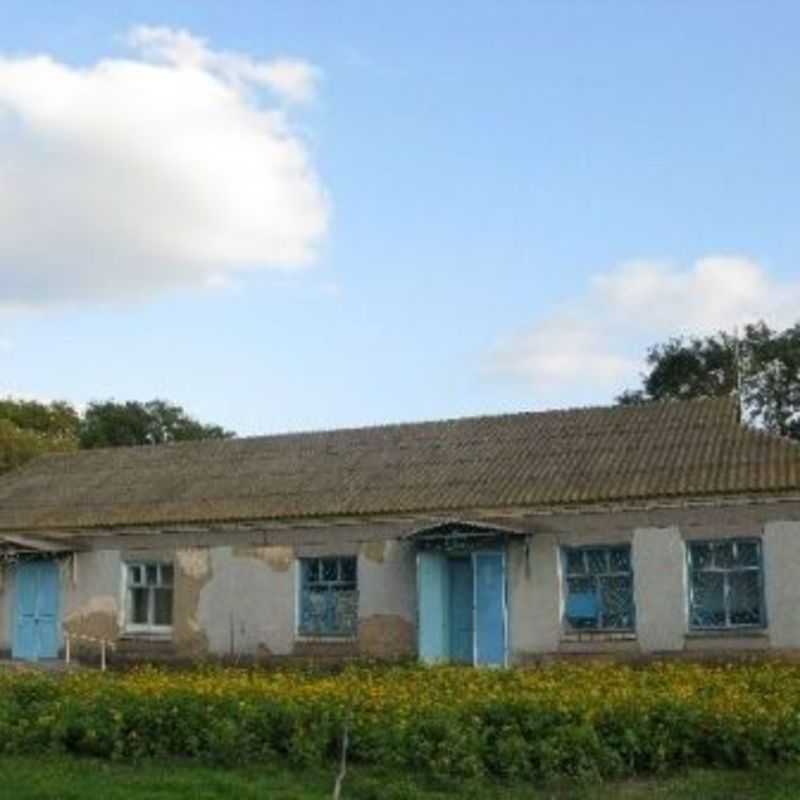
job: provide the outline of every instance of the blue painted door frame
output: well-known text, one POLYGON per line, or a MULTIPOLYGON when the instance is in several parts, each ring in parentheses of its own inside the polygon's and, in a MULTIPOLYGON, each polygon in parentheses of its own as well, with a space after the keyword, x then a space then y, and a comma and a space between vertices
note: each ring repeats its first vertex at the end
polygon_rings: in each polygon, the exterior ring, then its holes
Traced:
POLYGON ((15 583, 16 589, 12 657, 25 660, 37 661, 41 659, 57 658, 59 642, 59 594, 60 590, 59 569, 56 561, 43 559, 19 562, 15 571, 15 583))
POLYGON ((425 662, 455 662, 489 666, 504 666, 507 662, 507 643, 508 629, 506 599, 505 553, 501 551, 478 551, 450 557, 443 552, 423 551, 418 554, 418 600, 419 656, 425 662))

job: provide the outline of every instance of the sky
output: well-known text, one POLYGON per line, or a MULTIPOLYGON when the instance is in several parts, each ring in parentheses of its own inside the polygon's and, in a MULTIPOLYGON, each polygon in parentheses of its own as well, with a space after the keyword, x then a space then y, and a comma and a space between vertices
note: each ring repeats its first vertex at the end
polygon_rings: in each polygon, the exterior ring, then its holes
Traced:
POLYGON ((703 334, 761 319, 778 328, 795 324, 800 306, 800 5, 795 2, 586 1, 418 2, 143 0, 125 2, 5 0, 0 4, 0 394, 73 402, 166 398, 200 418, 246 435, 610 403, 623 388, 637 386, 647 347, 674 335, 703 334))

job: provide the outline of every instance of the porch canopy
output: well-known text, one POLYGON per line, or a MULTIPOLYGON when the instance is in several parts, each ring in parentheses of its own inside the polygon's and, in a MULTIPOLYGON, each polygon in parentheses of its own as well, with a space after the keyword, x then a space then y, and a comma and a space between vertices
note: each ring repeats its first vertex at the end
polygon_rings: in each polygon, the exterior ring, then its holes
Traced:
POLYGON ((21 557, 62 555, 74 552, 77 548, 64 542, 38 536, 7 534, 0 534, 0 560, 14 560, 21 557))
POLYGON ((414 543, 418 550, 429 550, 452 551, 502 547, 509 538, 528 537, 530 532, 493 524, 458 520, 454 519, 434 522, 414 529, 406 534, 403 538, 414 543))

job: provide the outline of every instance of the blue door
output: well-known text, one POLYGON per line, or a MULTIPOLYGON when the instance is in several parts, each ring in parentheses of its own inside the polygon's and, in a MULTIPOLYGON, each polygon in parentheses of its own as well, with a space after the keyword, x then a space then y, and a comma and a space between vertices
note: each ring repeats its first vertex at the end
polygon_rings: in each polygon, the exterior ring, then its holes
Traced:
POLYGON ((16 567, 16 598, 15 621, 12 655, 16 659, 35 660, 58 657, 58 627, 59 571, 56 562, 45 560, 22 562, 16 567))
POLYGON ((473 566, 470 558, 455 558, 449 561, 450 573, 450 661, 458 663, 472 664, 474 656, 473 621, 473 600, 474 596, 473 581, 473 566))
POLYGON ((480 665, 490 665, 503 666, 506 661, 506 618, 505 595, 505 573, 504 556, 500 553, 475 553, 473 557, 475 573, 475 641, 476 663, 480 665))
POLYGON ((430 552, 420 552, 418 556, 418 619, 419 653, 420 659, 431 664, 447 660, 449 645, 449 636, 448 591, 449 577, 446 557, 440 553, 430 552))

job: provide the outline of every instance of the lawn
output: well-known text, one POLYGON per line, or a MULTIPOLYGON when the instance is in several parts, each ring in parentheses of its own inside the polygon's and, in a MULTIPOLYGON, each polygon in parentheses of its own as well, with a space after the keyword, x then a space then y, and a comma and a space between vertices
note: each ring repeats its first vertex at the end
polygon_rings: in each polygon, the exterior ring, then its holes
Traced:
MULTIPOLYGON (((71 757, 32 758, 0 757, 0 797, 21 800, 214 800, 320 800, 331 797, 333 771, 295 770, 275 766, 230 770, 167 762, 131 766, 71 757)), ((450 783, 435 786, 399 773, 362 768, 352 770, 345 782, 342 800, 533 800, 657 800, 662 797, 677 800, 792 800, 800 796, 800 767, 784 767, 750 771, 694 770, 664 778, 599 784, 583 783, 548 784, 535 787, 488 782, 450 783)))

